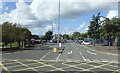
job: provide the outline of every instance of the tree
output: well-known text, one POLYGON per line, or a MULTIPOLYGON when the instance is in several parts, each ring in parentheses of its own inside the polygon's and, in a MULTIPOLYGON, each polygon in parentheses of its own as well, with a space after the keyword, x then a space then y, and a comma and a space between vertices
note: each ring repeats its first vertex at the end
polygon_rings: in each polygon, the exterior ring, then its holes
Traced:
POLYGON ((32 38, 36 39, 40 39, 38 35, 32 35, 32 38))
POLYGON ((81 36, 81 38, 88 38, 88 33, 82 33, 81 36))
POLYGON ((45 40, 51 40, 52 36, 53 36, 53 32, 51 31, 47 31, 45 34, 45 40))
POLYGON ((104 36, 104 38, 110 40, 108 41, 112 42, 112 39, 119 37, 120 33, 120 19, 116 18, 112 18, 111 20, 107 18, 106 18, 103 24, 102 29, 102 36, 104 36))
POLYGON ((63 38, 69 40, 69 35, 65 34, 64 33, 63 38))
POLYGON ((90 26, 88 28, 88 33, 89 37, 96 39, 99 39, 100 37, 100 31, 101 25, 100 27, 101 23, 100 19, 101 15, 100 17, 100 12, 96 15, 98 16, 93 15, 92 21, 90 21, 90 26))
MULTIPOLYGON (((11 33, 12 29, 12 23, 6 22, 4 22, 2 26, 2 43, 3 41, 6 47, 7 47, 8 44, 12 42, 10 41, 14 38, 12 36, 14 35, 11 33), (11 34, 11 35, 10 36, 10 34, 11 34)), ((11 45, 10 46, 11 48, 11 45)))
POLYGON ((12 47, 12 43, 17 42, 19 43, 19 47, 20 47, 20 43, 22 40, 22 44, 25 40, 26 39, 30 39, 31 37, 31 33, 27 28, 23 28, 16 26, 19 24, 15 23, 14 24, 9 22, 4 22, 2 25, 2 43, 3 41, 6 46, 10 43, 10 47, 12 47))
POLYGON ((80 35, 81 36, 80 32, 74 32, 72 35, 73 39, 79 39, 80 35))

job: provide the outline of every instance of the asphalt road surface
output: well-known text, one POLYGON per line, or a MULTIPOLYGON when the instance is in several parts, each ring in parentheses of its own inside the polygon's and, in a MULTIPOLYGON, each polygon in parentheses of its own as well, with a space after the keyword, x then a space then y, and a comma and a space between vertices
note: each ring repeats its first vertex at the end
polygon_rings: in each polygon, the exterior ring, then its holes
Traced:
POLYGON ((105 71, 116 71, 120 70, 119 67, 120 65, 118 63, 118 55, 111 54, 109 53, 105 53, 97 51, 92 50, 92 49, 85 46, 86 45, 81 45, 74 43, 66 43, 61 46, 64 47, 64 50, 59 51, 55 52, 53 52, 53 48, 57 46, 55 45, 49 45, 51 44, 43 45, 38 45, 35 47, 28 50, 29 49, 24 50, 14 51, 3 51, 2 54, 2 61, 0 65, 3 70, 6 71, 13 70, 11 71, 16 71, 16 70, 20 71, 24 70, 41 71, 45 71, 43 70, 52 71, 85 71, 105 71), (17 67, 19 69, 14 69, 15 66, 15 68, 17 67), (63 51, 62 52, 62 53, 59 52, 63 51), (10 63, 10 68, 9 66, 10 63), (35 61, 35 65, 34 63, 35 61), (21 68, 23 69, 20 69, 21 68))

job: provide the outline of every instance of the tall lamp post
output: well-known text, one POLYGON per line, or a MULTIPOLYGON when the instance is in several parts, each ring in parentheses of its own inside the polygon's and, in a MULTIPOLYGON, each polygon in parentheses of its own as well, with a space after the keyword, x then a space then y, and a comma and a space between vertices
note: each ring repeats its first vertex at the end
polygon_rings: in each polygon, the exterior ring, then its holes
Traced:
POLYGON ((58 40, 57 38, 58 49, 59 51, 59 46, 60 34, 60 0, 59 0, 58 9, 58 40))

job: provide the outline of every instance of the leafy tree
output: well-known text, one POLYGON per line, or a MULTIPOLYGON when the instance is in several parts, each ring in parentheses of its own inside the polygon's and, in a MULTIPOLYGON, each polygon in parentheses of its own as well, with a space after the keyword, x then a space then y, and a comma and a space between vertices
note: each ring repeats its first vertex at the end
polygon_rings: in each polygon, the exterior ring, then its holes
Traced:
POLYGON ((102 29, 102 36, 104 36, 104 38, 108 39, 110 41, 115 38, 120 36, 120 19, 116 18, 112 18, 111 20, 107 18, 106 18, 103 24, 102 29))
POLYGON ((52 36, 53 36, 53 32, 51 31, 47 31, 45 34, 45 40, 51 40, 52 36))
POLYGON ((64 33, 63 38, 65 38, 69 40, 69 35, 65 34, 64 33))
POLYGON ((19 47, 20 47, 20 43, 22 40, 22 44, 25 40, 26 39, 30 39, 31 37, 31 33, 27 28, 23 28, 16 26, 19 24, 15 23, 14 24, 9 22, 4 22, 2 25, 2 43, 3 41, 6 46, 10 43, 10 47, 12 47, 12 43, 17 42, 19 43, 19 47))
POLYGON ((82 33, 81 36, 81 38, 88 38, 88 33, 82 33))
POLYGON ((81 36, 80 32, 74 32, 72 35, 73 39, 79 39, 80 35, 81 36))
POLYGON ((32 35, 32 38, 36 39, 40 39, 38 35, 32 35))
POLYGON ((99 39, 100 37, 100 30, 101 26, 99 25, 101 25, 100 16, 101 18, 100 13, 98 13, 96 17, 94 14, 91 22, 90 20, 90 26, 88 28, 88 33, 89 37, 96 39, 99 39))

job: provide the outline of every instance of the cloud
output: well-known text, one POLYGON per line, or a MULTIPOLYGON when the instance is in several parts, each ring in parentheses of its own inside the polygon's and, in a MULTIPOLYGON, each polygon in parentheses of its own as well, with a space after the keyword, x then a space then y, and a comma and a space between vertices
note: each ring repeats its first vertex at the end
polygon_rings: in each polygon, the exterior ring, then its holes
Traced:
POLYGON ((84 22, 78 26, 80 27, 76 29, 78 30, 76 31, 80 31, 78 32, 83 33, 87 31, 88 29, 88 25, 84 22))
POLYGON ((112 19, 110 18, 117 17, 118 17, 118 11, 116 10, 110 10, 107 15, 106 17, 112 19))
POLYGON ((2 2, 0 0, 0 9, 2 9, 2 2))
MULTIPOLYGON (((0 20, 0 24, 1 23, 5 21, 15 22, 19 23, 23 26, 29 27, 32 30, 30 31, 35 31, 36 30, 34 29, 39 27, 39 31, 46 30, 50 30, 52 25, 51 24, 53 23, 54 19, 58 20, 58 0, 33 0, 33 2, 29 5, 28 5, 23 1, 25 0, 18 0, 20 1, 15 0, 16 2, 16 9, 13 10, 9 13, 5 13, 0 16, 2 16, 2 20, 0 20), (33 30, 32 29, 33 27, 33 30)), ((94 0, 90 1, 92 0, 60 0, 61 2, 60 8, 60 12, 61 18, 73 19, 79 15, 81 15, 89 11, 91 11, 97 9, 103 9, 105 8, 112 9, 113 7, 116 8, 116 2, 119 0, 110 0, 105 2, 105 0, 101 0, 100 2, 94 0), (113 1, 115 2, 112 2, 113 1)), ((83 23, 81 26, 80 24, 79 31, 80 29, 81 28, 86 26, 83 23)), ((108 16, 112 15, 113 14, 108 14, 108 16)), ((55 29, 58 26, 54 26, 55 29)), ((28 1, 30 0, 26 0, 28 1)))
MULTIPOLYGON (((88 0, 80 0, 82 1, 76 0, 72 0, 68 1, 60 0, 61 2, 60 7, 61 19, 62 17, 65 18, 73 18, 79 15, 81 15, 88 11, 92 11, 92 10, 105 8, 109 9, 107 8, 111 9, 110 8, 112 9, 113 7, 116 8, 117 8, 117 4, 116 6, 118 0, 115 1, 117 2, 110 2, 114 0, 107 1, 101 0, 100 2, 93 0, 92 1, 88 0)), ((58 8, 58 0, 53 0, 49 2, 49 0, 35 0, 31 3, 30 7, 32 10, 32 11, 35 15, 36 16, 41 20, 49 20, 49 19, 51 20, 55 18, 58 18, 58 12, 59 14, 58 10, 59 6, 58 8)))

